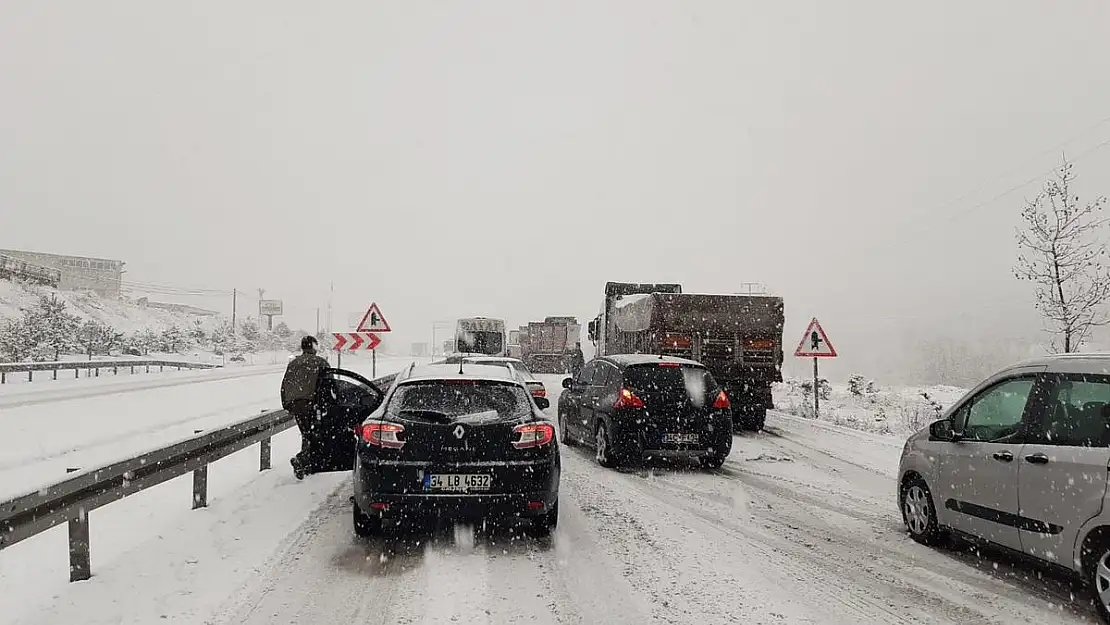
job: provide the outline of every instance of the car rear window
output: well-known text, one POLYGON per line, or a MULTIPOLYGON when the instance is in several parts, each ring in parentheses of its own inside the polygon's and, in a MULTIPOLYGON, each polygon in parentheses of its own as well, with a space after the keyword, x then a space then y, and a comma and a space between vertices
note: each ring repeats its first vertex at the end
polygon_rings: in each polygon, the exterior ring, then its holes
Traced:
POLYGON ((479 423, 491 421, 515 420, 531 415, 531 406, 529 396, 523 388, 515 384, 497 381, 475 380, 436 380, 409 383, 399 386, 390 401, 387 411, 388 417, 404 420, 437 423, 479 423))
POLYGON ((648 398, 659 397, 668 400, 687 398, 696 406, 701 407, 712 403, 718 390, 718 386, 709 371, 702 367, 687 365, 676 366, 668 363, 662 365, 658 364, 632 365, 624 370, 624 384, 634 393, 648 398))

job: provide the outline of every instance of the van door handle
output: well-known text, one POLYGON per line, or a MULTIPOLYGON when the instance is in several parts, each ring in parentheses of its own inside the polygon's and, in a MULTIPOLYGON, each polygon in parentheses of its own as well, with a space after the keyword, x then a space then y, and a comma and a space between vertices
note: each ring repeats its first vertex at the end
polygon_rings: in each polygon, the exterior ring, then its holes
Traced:
POLYGON ((1013 456, 1011 452, 1007 451, 995 452, 997 453, 992 454, 992 457, 997 460, 1005 462, 1010 462, 1013 460, 1013 456))
POLYGON ((1025 460, 1030 463, 1037 464, 1045 464, 1049 463, 1049 458, 1046 454, 1042 453, 1038 453, 1034 454, 1025 456, 1025 460))

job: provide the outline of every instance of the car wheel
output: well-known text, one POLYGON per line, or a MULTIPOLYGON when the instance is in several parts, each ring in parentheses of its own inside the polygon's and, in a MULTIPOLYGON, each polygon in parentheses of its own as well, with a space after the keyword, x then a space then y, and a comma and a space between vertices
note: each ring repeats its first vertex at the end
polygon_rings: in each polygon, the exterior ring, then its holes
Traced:
POLYGON ((1110 623, 1110 539, 1104 535, 1100 538, 1096 539, 1084 545, 1082 552, 1082 562, 1083 580, 1090 589, 1092 599, 1103 623, 1110 623))
POLYGON ((545 537, 550 535, 557 526, 559 513, 558 500, 556 500, 550 511, 542 516, 535 519, 532 522, 531 528, 533 536, 540 537, 545 537))
POLYGON ((937 543, 942 535, 930 490, 923 479, 915 476, 902 489, 901 504, 903 519, 912 539, 922 544, 933 545, 937 543))
POLYGON ((595 453, 596 460, 600 466, 607 468, 615 468, 617 464, 614 452, 607 428, 604 422, 599 421, 595 433, 595 453))
POLYGON ((352 503, 353 517, 353 526, 356 536, 363 538, 368 538, 381 533, 382 529, 382 519, 378 516, 372 516, 364 514, 356 502, 352 503))
POLYGON ((576 445, 576 441, 574 441, 567 428, 564 416, 560 412, 558 421, 560 440, 561 443, 569 447, 572 447, 576 445))
POLYGON ((701 457, 699 461, 702 467, 708 469, 718 469, 725 463, 725 456, 717 454, 701 457))

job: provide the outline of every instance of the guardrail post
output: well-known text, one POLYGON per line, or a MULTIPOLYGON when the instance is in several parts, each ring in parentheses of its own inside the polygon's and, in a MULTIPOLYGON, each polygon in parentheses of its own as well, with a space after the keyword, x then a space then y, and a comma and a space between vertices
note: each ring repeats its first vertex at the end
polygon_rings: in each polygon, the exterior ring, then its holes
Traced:
POLYGON ((131 365, 130 368, 130 374, 133 375, 134 375, 135 371, 135 369, 134 365, 131 365))
POLYGON ((29 370, 28 373, 28 382, 32 382, 33 380, 33 371, 29 370))
POLYGON ((0 384, 2 384, 6 383, 6 372, 0 372, 0 384))
POLYGON ((164 372, 164 365, 159 365, 159 372, 164 372))
POLYGON ((271 447, 271 438, 265 438, 260 443, 260 471, 263 471, 271 469, 272 452, 271 447))
MULTIPOLYGON (((68 519, 70 570, 70 582, 89 580, 91 575, 90 538, 88 516, 87 512, 83 507, 78 509, 76 518, 68 519)), ((67 468, 65 472, 70 473, 80 470, 77 468, 67 468)))
POLYGON ((207 464, 193 471, 193 498, 192 509, 202 508, 207 506, 207 470, 208 466, 207 464))
POLYGON ((113 371, 114 375, 118 375, 118 365, 114 366, 113 367, 113 371))
POLYGON ((100 368, 98 367, 96 368, 95 369, 95 377, 99 377, 100 368))
POLYGON ((53 380, 57 380, 58 375, 58 371, 59 370, 55 369, 53 371, 53 380))
POLYGON ((145 372, 149 374, 150 372, 150 367, 149 365, 150 364, 146 365, 146 370, 145 372))

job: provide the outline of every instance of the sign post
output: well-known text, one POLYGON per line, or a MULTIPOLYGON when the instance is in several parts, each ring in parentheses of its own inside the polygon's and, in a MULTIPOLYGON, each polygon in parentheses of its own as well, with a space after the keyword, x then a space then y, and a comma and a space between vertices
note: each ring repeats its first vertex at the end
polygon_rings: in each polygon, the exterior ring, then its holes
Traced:
MULTIPOLYGON (((356 329, 357 332, 373 333, 377 334, 391 332, 391 328, 375 301, 370 306, 363 316, 356 329)), ((376 378, 376 352, 375 348, 381 339, 375 336, 376 342, 374 347, 366 348, 372 350, 372 377, 376 378)))
POLYGON ((795 357, 812 357, 813 363, 814 418, 818 418, 820 401, 819 396, 819 379, 818 358, 837 358, 837 353, 833 345, 829 342, 828 338, 816 317, 813 317, 795 351, 795 357))

